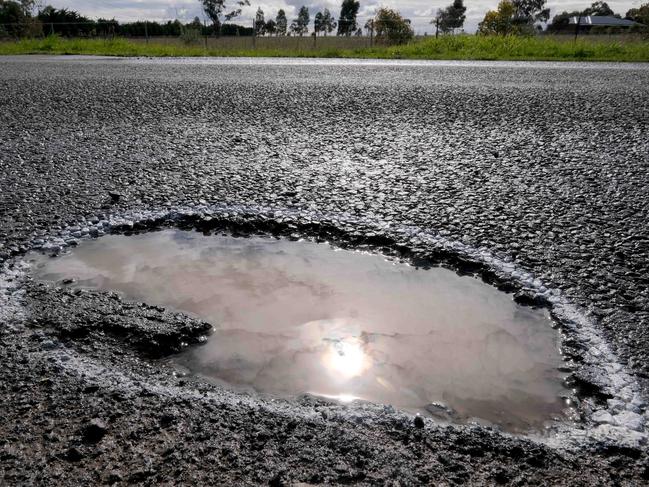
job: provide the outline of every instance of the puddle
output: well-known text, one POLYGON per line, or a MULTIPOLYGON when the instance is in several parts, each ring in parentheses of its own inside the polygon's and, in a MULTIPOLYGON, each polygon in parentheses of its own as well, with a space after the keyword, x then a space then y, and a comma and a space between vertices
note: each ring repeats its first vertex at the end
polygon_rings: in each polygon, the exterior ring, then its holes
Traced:
POLYGON ((131 236, 112 235, 83 243, 69 254, 53 259, 35 253, 37 278, 47 280, 76 279, 75 287, 120 291, 128 298, 192 313, 214 324, 216 330, 205 345, 189 349, 172 360, 196 373, 238 388, 248 388, 258 392, 290 396, 307 392, 341 400, 364 399, 456 422, 475 420, 496 424, 509 431, 540 429, 549 421, 564 417, 565 407, 560 397, 568 392, 562 384, 558 333, 552 329, 548 312, 519 306, 507 295, 473 277, 461 277, 443 268, 424 270, 365 253, 334 249, 328 245, 260 237, 205 236, 196 232, 168 230, 131 236))

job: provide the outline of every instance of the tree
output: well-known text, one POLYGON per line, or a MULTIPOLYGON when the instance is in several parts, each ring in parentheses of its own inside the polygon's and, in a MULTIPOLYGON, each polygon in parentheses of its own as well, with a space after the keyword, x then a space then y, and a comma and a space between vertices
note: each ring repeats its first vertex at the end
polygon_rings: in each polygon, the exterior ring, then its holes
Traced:
POLYGON ((236 8, 227 13, 223 14, 227 8, 225 4, 226 0, 201 0, 205 13, 210 19, 217 33, 219 32, 222 24, 221 19, 222 15, 226 21, 228 21, 241 14, 241 7, 250 5, 249 0, 236 0, 235 2, 236 8))
POLYGON ((94 23, 89 19, 79 14, 78 12, 64 8, 62 9, 57 9, 51 6, 47 6, 38 13, 38 20, 43 24, 50 26, 49 31, 61 35, 71 37, 83 35, 89 35, 95 27, 94 23))
POLYGON ((278 12, 275 20, 276 24, 276 28, 277 34, 282 36, 286 35, 287 31, 287 18, 284 10, 280 9, 278 12))
MULTIPOLYGON (((120 27, 119 22, 115 19, 108 19, 99 17, 96 21, 95 26, 95 34, 101 36, 114 35, 120 31, 120 27)), ((188 25, 191 26, 191 24, 188 25)))
POLYGON ((183 27, 179 20, 175 19, 177 20, 171 21, 167 21, 164 27, 165 31, 165 35, 178 36, 182 35, 183 27))
POLYGON ((275 20, 271 19, 270 19, 266 22, 265 27, 265 32, 272 36, 273 35, 277 32, 277 25, 275 20))
POLYGON ((232 23, 224 23, 221 28, 221 34, 225 36, 254 36, 254 27, 247 27, 239 25, 232 23))
POLYGON ((445 13, 443 9, 438 9, 436 14, 434 18, 432 19, 430 23, 434 25, 435 25, 435 36, 438 37, 439 32, 442 28, 444 21, 445 13))
POLYGON ((372 36, 374 32, 374 20, 373 18, 369 18, 364 25, 364 29, 367 31, 367 35, 368 35, 372 36))
MULTIPOLYGON (((25 16, 30 17, 38 11, 42 9, 42 1, 38 0, 17 0, 22 9, 25 16)), ((3 3, 1 0, 0 4, 3 3)))
POLYGON ((259 7, 256 12, 254 24, 255 35, 259 36, 264 34, 266 25, 264 14, 263 10, 259 7))
POLYGON ((188 28, 195 29, 201 31, 202 31, 203 25, 199 17, 195 16, 191 23, 187 24, 186 27, 188 28))
POLYGON ((5 26, 0 26, 4 31, 0 30, 0 34, 9 35, 13 37, 20 37, 26 35, 28 23, 30 20, 19 3, 14 1, 0 1, 0 24, 10 24, 5 26))
POLYGON ((376 13, 373 23, 377 40, 392 44, 401 44, 406 43, 413 38, 414 33, 409 20, 403 18, 397 11, 382 7, 376 13))
POLYGON ((310 16, 308 8, 302 5, 298 13, 298 18, 293 21, 291 25, 291 32, 292 32, 301 36, 308 32, 308 25, 310 21, 310 16))
POLYGON ((597 1, 593 3, 592 2, 591 6, 583 11, 583 15, 590 16, 613 16, 615 15, 613 11, 606 2, 602 1, 597 1))
POLYGON ((446 32, 454 32, 455 29, 460 29, 463 27, 466 16, 466 8, 464 5, 463 0, 454 0, 453 4, 452 4, 445 9, 445 17, 443 25, 443 30, 446 32))
POLYGON ((341 9, 338 24, 338 35, 342 35, 349 36, 357 30, 357 15, 360 8, 360 2, 357 0, 342 0, 341 9))
POLYGON ((530 28, 537 22, 546 22, 549 20, 550 12, 550 8, 544 8, 547 0, 512 0, 511 2, 514 8, 513 22, 517 25, 530 28))
POLYGON ((536 22, 545 22, 549 19, 550 9, 544 8, 546 0, 503 0, 499 3, 497 11, 489 11, 478 27, 478 33, 485 35, 514 35, 532 31, 536 22))
POLYGON ((323 13, 322 24, 322 31, 324 32, 325 38, 329 32, 330 33, 336 28, 337 24, 330 12, 329 9, 325 8, 323 13))
POLYGON ((516 8, 512 2, 508 0, 501 0, 496 11, 488 11, 483 20, 478 26, 478 33, 484 35, 505 35, 516 34, 520 32, 520 28, 514 22, 514 16, 516 12, 516 8))
POLYGON ((314 31, 315 35, 318 35, 323 29, 323 15, 321 12, 317 12, 314 18, 314 31))
POLYGON ((438 10, 436 17, 430 23, 436 25, 436 29, 439 29, 441 32, 446 33, 454 32, 454 30, 462 27, 466 18, 465 11, 466 13, 466 8, 464 5, 463 0, 454 0, 454 3, 443 9, 438 10))
POLYGON ((0 0, 0 24, 11 24, 9 25, 0 25, 0 37, 7 35, 16 37, 33 36, 39 36, 43 34, 42 26, 38 20, 32 15, 34 11, 40 7, 41 2, 33 0, 0 0))
POLYGON ((646 3, 637 8, 630 9, 626 14, 626 18, 642 24, 649 27, 649 3, 646 3))

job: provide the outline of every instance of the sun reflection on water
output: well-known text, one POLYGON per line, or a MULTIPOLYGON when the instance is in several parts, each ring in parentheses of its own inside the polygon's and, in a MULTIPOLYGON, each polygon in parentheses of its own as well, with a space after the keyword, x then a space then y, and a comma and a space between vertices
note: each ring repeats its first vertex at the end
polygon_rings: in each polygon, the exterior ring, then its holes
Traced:
POLYGON ((361 341, 357 338, 353 337, 348 337, 343 339, 334 341, 330 343, 323 357, 323 362, 328 371, 335 375, 340 379, 347 380, 361 375, 369 368, 371 364, 369 359, 363 350, 361 341))

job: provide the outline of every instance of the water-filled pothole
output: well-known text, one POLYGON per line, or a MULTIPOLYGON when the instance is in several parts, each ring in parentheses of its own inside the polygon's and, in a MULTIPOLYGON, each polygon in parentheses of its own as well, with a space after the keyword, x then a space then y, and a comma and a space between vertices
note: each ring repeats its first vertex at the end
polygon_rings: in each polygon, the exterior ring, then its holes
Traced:
POLYGON ((120 291, 125 297, 192 313, 212 323, 216 329, 205 345, 189 349, 172 360, 197 373, 233 386, 250 388, 259 392, 291 396, 306 392, 345 400, 359 398, 461 422, 471 419, 488 421, 511 431, 535 430, 565 414, 563 376, 558 333, 552 329, 547 311, 519 306, 507 295, 473 277, 461 276, 442 268, 423 270, 373 254, 333 249, 330 245, 263 237, 237 238, 228 235, 210 236, 179 230, 167 230, 131 236, 113 235, 86 242, 60 258, 37 257, 36 276, 45 280, 75 279, 74 287, 120 291))

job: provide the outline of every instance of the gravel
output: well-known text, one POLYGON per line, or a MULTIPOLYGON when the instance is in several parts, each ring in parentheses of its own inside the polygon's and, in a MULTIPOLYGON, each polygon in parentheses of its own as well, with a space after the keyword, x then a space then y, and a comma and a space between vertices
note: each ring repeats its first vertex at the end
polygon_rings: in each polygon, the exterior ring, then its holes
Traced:
POLYGON ((470 484, 641 484, 649 480, 646 401, 649 388, 649 65, 518 63, 450 63, 269 60, 146 60, 64 57, 0 57, 0 411, 0 477, 6 484, 175 483, 289 484, 293 483, 470 484), (147 304, 125 302, 118 296, 33 283, 21 258, 30 248, 52 253, 106 233, 139 231, 167 225, 194 227, 203 231, 266 232, 293 238, 304 236, 398 255, 426 265, 440 264, 480 275, 526 304, 548 306, 558 321, 580 420, 539 436, 515 437, 484 426, 447 426, 376 404, 340 405, 307 395, 293 399, 277 399, 230 391, 179 372, 163 358, 202 340, 212 325, 147 304))

